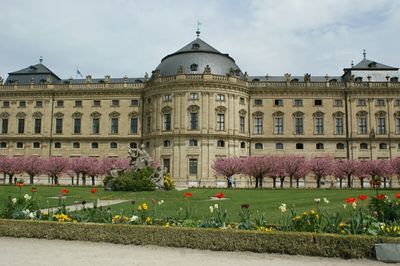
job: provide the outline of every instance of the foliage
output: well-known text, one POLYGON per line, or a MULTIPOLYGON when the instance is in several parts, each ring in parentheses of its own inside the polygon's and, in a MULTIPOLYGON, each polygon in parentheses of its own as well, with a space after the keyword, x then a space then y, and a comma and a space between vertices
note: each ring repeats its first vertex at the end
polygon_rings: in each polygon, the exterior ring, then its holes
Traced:
POLYGON ((150 167, 147 167, 138 172, 132 171, 126 172, 114 179, 112 189, 116 191, 155 191, 155 184, 150 178, 154 171, 154 169, 150 167))
POLYGON ((168 174, 170 173, 164 172, 163 176, 164 180, 164 186, 167 191, 172 190, 175 188, 175 180, 168 174))
POLYGON ((397 221, 400 222, 400 199, 396 199, 392 200, 386 195, 382 194, 378 194, 376 197, 372 197, 370 201, 369 208, 370 210, 378 220, 380 222, 393 222, 397 221))
POLYGON ((27 194, 22 195, 22 193, 20 193, 19 197, 14 198, 9 196, 5 203, 5 206, 1 213, 0 217, 10 219, 37 219, 40 215, 40 210, 39 206, 34 197, 36 192, 31 192, 31 195, 27 194))

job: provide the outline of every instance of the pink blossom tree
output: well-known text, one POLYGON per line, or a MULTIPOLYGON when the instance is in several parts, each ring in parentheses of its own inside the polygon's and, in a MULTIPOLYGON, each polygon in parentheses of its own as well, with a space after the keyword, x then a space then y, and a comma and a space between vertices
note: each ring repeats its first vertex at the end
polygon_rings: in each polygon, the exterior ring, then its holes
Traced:
POLYGON ((310 171, 310 166, 308 161, 304 160, 303 164, 300 164, 299 167, 295 173, 294 171, 293 177, 296 181, 296 188, 299 188, 299 183, 300 179, 305 179, 305 177, 309 174, 311 170, 310 171))
POLYGON ((282 166, 284 170, 289 178, 290 188, 294 187, 293 186, 293 181, 294 177, 297 182, 297 188, 298 186, 298 179, 303 178, 307 175, 307 173, 303 176, 305 169, 308 173, 308 168, 306 162, 304 158, 299 156, 287 156, 282 158, 282 166), (299 178, 295 178, 296 177, 301 177, 299 178))
POLYGON ((93 186, 95 185, 95 181, 96 177, 102 176, 108 173, 108 168, 107 164, 105 164, 104 165, 103 160, 99 160, 93 159, 93 162, 87 173, 88 176, 91 177, 92 185, 93 186))
POLYGON ((314 158, 310 159, 309 164, 310 171, 314 174, 316 181, 317 185, 317 189, 321 187, 321 181, 323 178, 332 174, 334 170, 334 164, 332 158, 328 157, 320 157, 318 158, 314 158))
POLYGON ((61 157, 50 157, 44 161, 43 167, 44 171, 51 179, 51 183, 54 184, 58 184, 60 175, 68 170, 68 159, 61 157))
POLYGON ((376 183, 373 182, 377 179, 383 178, 384 182, 384 186, 386 189, 386 183, 387 179, 391 177, 393 173, 393 169, 391 166, 389 161, 385 160, 372 160, 364 162, 362 167, 364 175, 366 175, 371 179, 373 187, 374 186, 380 186, 379 181, 376 183))
POLYGON ((77 177, 76 182, 78 186, 79 184, 79 179, 81 176, 82 180, 82 184, 86 186, 86 179, 88 171, 89 171, 93 164, 95 159, 87 157, 78 157, 80 158, 75 158, 69 161, 69 170, 71 170, 76 173, 77 177))
POLYGON ((30 184, 34 184, 34 180, 35 176, 39 175, 44 172, 44 171, 43 167, 44 163, 43 159, 37 156, 25 156, 21 158, 21 170, 29 175, 29 180, 30 184))
POLYGON ((13 177, 17 174, 22 172, 21 162, 21 158, 5 156, 1 156, 0 159, 0 173, 1 171, 4 175, 4 177, 5 179, 8 174, 9 180, 9 184, 12 184, 13 182, 13 177))
POLYGON ((270 158, 271 164, 271 168, 269 174, 273 181, 273 188, 276 188, 276 179, 279 178, 281 182, 280 183, 280 187, 283 188, 283 186, 284 180, 287 175, 286 170, 284 166, 284 163, 285 157, 279 156, 275 156, 270 158))
POLYGON ((229 158, 221 158, 217 159, 212 163, 211 167, 217 175, 221 175, 226 177, 228 186, 228 187, 232 184, 229 184, 229 178, 236 174, 238 174, 242 172, 242 164, 240 159, 236 157, 231 157, 229 158))
POLYGON ((357 175, 359 168, 359 162, 355 160, 337 160, 339 161, 335 161, 334 170, 334 176, 340 179, 340 188, 342 188, 342 181, 343 179, 347 179, 347 187, 351 189, 352 177, 353 177, 357 175))
POLYGON ((256 183, 255 187, 257 188, 262 187, 263 183, 263 178, 269 175, 271 171, 272 165, 272 161, 270 156, 256 156, 252 157, 248 157, 242 160, 242 173, 255 178, 256 183))
POLYGON ((400 180, 400 157, 397 157, 393 159, 390 162, 390 164, 393 170, 393 174, 397 176, 399 182, 400 180))

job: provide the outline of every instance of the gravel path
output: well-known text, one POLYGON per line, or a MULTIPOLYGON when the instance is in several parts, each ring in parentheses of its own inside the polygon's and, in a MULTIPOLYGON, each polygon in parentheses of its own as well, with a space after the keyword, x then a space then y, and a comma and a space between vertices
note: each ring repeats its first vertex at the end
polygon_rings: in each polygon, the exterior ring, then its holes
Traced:
POLYGON ((187 266, 198 265, 213 266, 211 265, 226 266, 253 266, 260 265, 279 266, 284 265, 295 266, 312 265, 310 266, 335 265, 369 266, 378 265, 386 265, 388 264, 370 260, 346 260, 335 258, 329 258, 298 256, 281 255, 275 254, 262 254, 246 252, 221 252, 197 250, 181 248, 174 248, 150 246, 116 245, 118 244, 99 243, 76 241, 52 240, 18 238, 8 238, 0 237, 0 265, 5 265, 9 266, 18 265, 42 266, 51 265, 75 265, 73 266, 86 265, 106 266, 115 265, 144 265, 148 266, 157 265, 182 265, 187 266))
MULTIPOLYGON (((130 200, 98 200, 97 204, 97 208, 98 207, 104 206, 103 207, 107 206, 121 203, 129 201, 130 200)), ((66 206, 66 209, 70 211, 77 211, 82 209, 83 207, 84 206, 80 203, 78 204, 70 205, 66 206)), ((42 214, 44 212, 52 211, 54 212, 58 210, 58 207, 53 207, 55 208, 49 208, 41 209, 42 214)), ((93 208, 93 203, 86 203, 85 206, 87 208, 93 208)))

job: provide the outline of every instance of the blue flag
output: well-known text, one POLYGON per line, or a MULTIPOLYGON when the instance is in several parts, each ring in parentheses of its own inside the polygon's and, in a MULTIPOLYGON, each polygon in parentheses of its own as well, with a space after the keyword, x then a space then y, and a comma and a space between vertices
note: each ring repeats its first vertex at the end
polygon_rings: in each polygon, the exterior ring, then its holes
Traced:
POLYGON ((80 75, 83 79, 83 76, 79 70, 78 68, 77 71, 77 75, 80 75))

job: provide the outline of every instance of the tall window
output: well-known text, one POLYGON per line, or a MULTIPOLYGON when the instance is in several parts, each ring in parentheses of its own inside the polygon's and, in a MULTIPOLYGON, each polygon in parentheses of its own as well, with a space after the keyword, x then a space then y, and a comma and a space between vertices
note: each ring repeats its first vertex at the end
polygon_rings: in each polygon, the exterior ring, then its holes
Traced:
POLYGON ((92 134, 99 134, 100 132, 100 118, 92 118, 92 134))
POLYGON ((284 122, 283 117, 283 113, 281 112, 278 112, 274 113, 274 133, 277 134, 283 134, 284 130, 284 126, 283 124, 284 122))
POLYGON ((224 131, 225 129, 225 114, 223 113, 218 113, 217 116, 217 129, 215 130, 220 131, 224 131))
POLYGON ((314 134, 320 135, 324 134, 324 120, 323 113, 319 112, 318 111, 315 115, 314 113, 314 134))
POLYGON ((199 160, 191 158, 190 160, 189 158, 189 175, 197 175, 198 161, 199 160))
POLYGON ((138 130, 138 118, 136 117, 131 117, 130 120, 130 133, 133 134, 137 134, 138 130))
POLYGON ((164 113, 164 130, 167 131, 171 131, 171 113, 164 113))
POLYGON ((395 117, 395 134, 400 134, 400 113, 398 112, 396 112, 395 117))
POLYGON ((80 134, 81 132, 81 118, 74 118, 74 129, 73 133, 76 134, 80 134))
POLYGON ((299 112, 298 112, 294 114, 295 133, 296 134, 303 134, 304 132, 304 120, 303 113, 299 112))
POLYGON ((111 134, 118 134, 119 122, 119 118, 117 117, 112 117, 111 120, 111 134))
POLYGON ((362 112, 358 113, 358 134, 367 134, 367 113, 365 112, 362 112))
POLYGON ((40 134, 41 132, 41 123, 42 123, 40 118, 35 118, 34 121, 34 133, 36 134, 40 134))
POLYGON ((56 118, 55 129, 55 133, 58 134, 62 134, 63 126, 63 118, 56 118))
POLYGON ((3 134, 7 134, 8 132, 8 125, 9 121, 8 118, 2 118, 1 127, 1 133, 3 134))
POLYGON ((340 135, 344 134, 344 122, 343 115, 342 113, 339 113, 335 114, 335 134, 340 135))
POLYGON ((262 134, 263 132, 263 113, 259 112, 257 112, 253 114, 254 118, 254 134, 262 134))
POLYGON ((239 123, 240 121, 240 133, 245 133, 245 116, 240 116, 239 121, 240 119, 239 123))
POLYGON ((25 127, 25 119, 23 118, 19 118, 18 121, 18 134, 23 134, 25 130, 24 131, 25 127))
POLYGON ((198 129, 198 112, 190 112, 190 128, 191 130, 195 130, 198 129))
POLYGON ((386 114, 383 112, 379 112, 376 117, 377 121, 377 134, 386 134, 386 114))
POLYGON ((164 158, 163 161, 163 170, 167 172, 168 173, 170 173, 170 159, 168 158, 164 158))
POLYGON ((147 133, 150 133, 151 131, 151 115, 148 115, 146 118, 146 127, 147 133))

